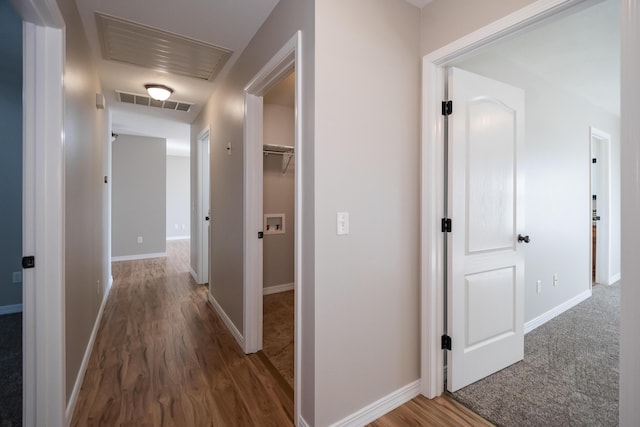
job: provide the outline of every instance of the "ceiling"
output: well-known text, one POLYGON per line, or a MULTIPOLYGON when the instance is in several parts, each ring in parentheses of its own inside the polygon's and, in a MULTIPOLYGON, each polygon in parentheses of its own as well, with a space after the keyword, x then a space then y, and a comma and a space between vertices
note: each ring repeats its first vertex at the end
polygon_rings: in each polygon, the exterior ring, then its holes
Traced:
MULTIPOLYGON (((183 131, 197 116, 215 89, 217 82, 223 78, 276 5, 279 0, 190 0, 186 3, 170 0, 75 0, 97 65, 105 97, 113 113, 112 125, 115 132, 168 138, 169 154, 188 155, 189 135, 183 131), (230 50, 232 54, 213 81, 193 78, 119 62, 103 59, 96 21, 96 12, 230 50), (121 103, 116 96, 116 90, 143 95, 146 83, 159 83, 172 87, 175 92, 170 99, 194 104, 189 112, 174 111, 121 103), (169 131, 174 124, 179 131, 169 131)), ((534 73, 562 84, 568 89, 580 94, 592 102, 619 114, 619 48, 618 1, 609 0, 604 3, 527 32, 491 47, 495 53, 505 57, 534 73)), ((422 8, 433 0, 405 0, 417 7, 422 8)), ((292 99, 290 94, 274 92, 271 96, 283 99, 292 99)))
POLYGON ((183 123, 190 123, 195 119, 215 88, 217 80, 228 71, 276 5, 279 0, 191 0, 187 1, 161 0, 146 1, 142 0, 75 0, 95 59, 102 84, 105 97, 113 110, 146 114, 183 123), (104 60, 102 55, 95 12, 111 16, 175 34, 187 38, 224 48, 233 52, 216 79, 210 81, 177 75, 119 62, 104 60), (172 99, 196 104, 188 112, 172 111, 119 103, 116 98, 116 90, 138 94, 145 94, 144 83, 158 83, 166 85, 174 89, 172 99))
POLYGON ((607 0, 589 8, 558 18, 512 38, 497 43, 478 54, 492 53, 516 64, 531 73, 555 85, 584 98, 593 105, 599 106, 613 114, 620 116, 620 8, 618 0, 607 0))

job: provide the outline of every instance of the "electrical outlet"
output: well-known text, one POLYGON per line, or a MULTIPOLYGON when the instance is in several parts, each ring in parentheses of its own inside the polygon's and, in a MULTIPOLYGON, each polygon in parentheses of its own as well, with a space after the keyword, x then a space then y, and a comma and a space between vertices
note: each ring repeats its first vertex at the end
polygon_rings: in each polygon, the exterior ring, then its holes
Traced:
POLYGON ((541 280, 537 280, 536 283, 536 290, 539 295, 542 291, 542 282, 541 280))
POLYGON ((556 287, 558 284, 558 274, 556 273, 553 274, 552 282, 554 287, 556 287))
POLYGON ((143 242, 143 238, 142 236, 138 236, 137 238, 137 242, 138 244, 142 244, 143 242))
POLYGON ((12 283, 17 284, 23 283, 22 282, 22 273, 21 271, 17 271, 12 273, 12 283))

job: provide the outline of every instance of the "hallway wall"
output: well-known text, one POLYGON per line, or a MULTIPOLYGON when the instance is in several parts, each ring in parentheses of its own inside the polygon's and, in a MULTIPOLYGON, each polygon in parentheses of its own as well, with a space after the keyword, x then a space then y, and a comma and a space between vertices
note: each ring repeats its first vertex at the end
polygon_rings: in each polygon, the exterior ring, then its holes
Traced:
POLYGON ((67 400, 72 393, 97 315, 103 298, 109 286, 110 266, 105 262, 104 241, 106 222, 103 217, 106 213, 105 193, 109 190, 103 179, 108 173, 105 145, 109 139, 108 119, 106 111, 95 109, 96 93, 102 92, 98 76, 91 60, 92 55, 75 4, 74 0, 58 0, 58 4, 66 24, 66 52, 64 90, 65 97, 64 126, 65 176, 65 278, 66 394, 67 400))

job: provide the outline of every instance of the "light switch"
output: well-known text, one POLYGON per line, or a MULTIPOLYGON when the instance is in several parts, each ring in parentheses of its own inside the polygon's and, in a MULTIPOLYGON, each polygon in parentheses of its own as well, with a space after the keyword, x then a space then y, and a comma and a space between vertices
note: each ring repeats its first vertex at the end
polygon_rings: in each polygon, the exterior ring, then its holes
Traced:
POLYGON ((337 212, 337 235, 345 235, 349 234, 349 213, 347 212, 337 212))

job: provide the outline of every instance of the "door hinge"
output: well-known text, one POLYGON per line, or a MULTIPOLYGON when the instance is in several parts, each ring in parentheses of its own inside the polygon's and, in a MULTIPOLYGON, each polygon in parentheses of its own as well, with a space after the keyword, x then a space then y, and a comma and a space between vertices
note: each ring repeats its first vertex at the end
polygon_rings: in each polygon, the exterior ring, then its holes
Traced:
POLYGON ((258 239, 263 239, 264 234, 261 230, 259 233, 258 231, 258 239))
POLYGON ((452 346, 452 341, 450 336, 446 335, 442 335, 441 340, 441 349, 444 350, 451 350, 452 346))
POLYGON ((447 116, 452 114, 452 101, 443 101, 442 104, 442 114, 443 116, 447 116))
POLYGON ((597 159, 595 158, 593 158, 592 161, 593 164, 596 164, 597 163, 597 159))
POLYGON ((25 269, 34 268, 35 266, 35 257, 33 256, 26 256, 22 258, 22 268, 25 269))
POLYGON ((444 232, 451 232, 452 230, 452 220, 449 218, 442 218, 441 227, 441 231, 444 232))

